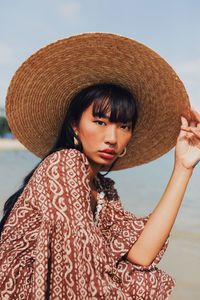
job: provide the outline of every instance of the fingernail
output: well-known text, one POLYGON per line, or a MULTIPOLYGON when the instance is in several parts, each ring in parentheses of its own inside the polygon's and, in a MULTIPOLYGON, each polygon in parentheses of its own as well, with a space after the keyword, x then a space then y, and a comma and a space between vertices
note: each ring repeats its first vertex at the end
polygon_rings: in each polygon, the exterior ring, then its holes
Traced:
POLYGON ((181 121, 184 122, 184 118, 185 117, 181 116, 181 121))

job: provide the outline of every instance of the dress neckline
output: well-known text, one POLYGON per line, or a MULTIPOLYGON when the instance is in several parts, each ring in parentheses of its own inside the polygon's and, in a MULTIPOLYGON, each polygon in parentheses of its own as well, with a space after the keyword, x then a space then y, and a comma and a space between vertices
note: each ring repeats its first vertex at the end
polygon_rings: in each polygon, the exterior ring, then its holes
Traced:
POLYGON ((96 188, 97 196, 97 201, 96 208, 94 214, 94 223, 97 225, 99 218, 100 211, 102 210, 105 196, 105 192, 103 190, 102 184, 100 179, 98 175, 98 174, 94 177, 94 181, 93 179, 96 188))

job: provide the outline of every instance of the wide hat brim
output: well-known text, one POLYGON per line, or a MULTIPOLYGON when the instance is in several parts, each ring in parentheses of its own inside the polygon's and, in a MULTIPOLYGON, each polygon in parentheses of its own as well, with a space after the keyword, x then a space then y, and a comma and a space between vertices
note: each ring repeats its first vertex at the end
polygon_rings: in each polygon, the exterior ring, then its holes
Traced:
POLYGON ((97 83, 114 83, 126 88, 137 98, 138 115, 138 121, 134 130, 132 138, 127 147, 127 154, 123 157, 118 159, 112 170, 118 170, 128 168, 149 162, 163 155, 175 146, 181 123, 181 115, 190 118, 190 105, 186 91, 183 84, 175 72, 166 61, 148 47, 130 38, 108 33, 86 33, 59 40, 50 44, 36 52, 21 65, 14 75, 9 86, 6 99, 6 114, 9 125, 13 133, 22 144, 37 156, 42 157, 46 156, 55 143, 70 102, 74 95, 84 88, 97 83))

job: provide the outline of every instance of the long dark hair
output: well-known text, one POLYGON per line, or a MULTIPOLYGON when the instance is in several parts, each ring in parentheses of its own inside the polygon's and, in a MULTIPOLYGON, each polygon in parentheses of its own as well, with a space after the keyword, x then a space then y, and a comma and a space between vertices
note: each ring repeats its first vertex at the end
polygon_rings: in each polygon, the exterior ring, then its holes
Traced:
MULTIPOLYGON (((83 112, 93 103, 93 115, 96 116, 101 117, 110 112, 109 122, 119 122, 126 123, 131 121, 132 125, 132 130, 134 129, 137 119, 137 111, 135 99, 129 91, 117 85, 105 83, 106 84, 99 84, 87 87, 73 97, 71 101, 57 140, 54 146, 49 152, 23 180, 23 183, 19 190, 15 193, 5 202, 4 209, 4 214, 0 224, 0 233, 14 205, 28 183, 34 172, 41 162, 50 154, 62 149, 76 149, 83 152, 81 141, 78 145, 74 144, 74 137, 77 137, 72 126, 74 124, 79 124, 83 112)), ((115 161, 110 167, 106 174, 102 175, 103 176, 107 175, 114 165, 115 161)))

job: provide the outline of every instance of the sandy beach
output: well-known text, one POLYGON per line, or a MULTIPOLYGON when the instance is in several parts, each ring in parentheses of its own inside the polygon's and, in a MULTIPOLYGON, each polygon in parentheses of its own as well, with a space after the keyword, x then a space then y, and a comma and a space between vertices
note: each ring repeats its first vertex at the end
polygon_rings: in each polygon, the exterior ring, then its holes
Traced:
POLYGON ((159 268, 165 271, 174 278, 175 278, 176 284, 169 299, 170 300, 196 300, 200 299, 200 286, 199 271, 200 263, 199 259, 200 247, 200 233, 192 234, 187 235, 187 232, 181 232, 177 230, 173 230, 170 239, 169 243, 168 248, 161 261, 159 264, 159 268))
POLYGON ((26 148, 16 139, 10 139, 0 138, 0 151, 19 150, 26 150, 26 148))

